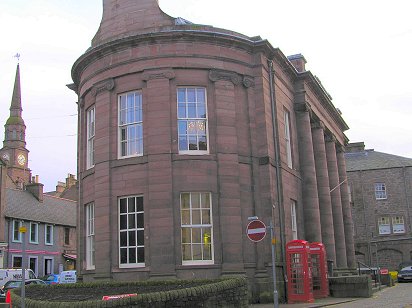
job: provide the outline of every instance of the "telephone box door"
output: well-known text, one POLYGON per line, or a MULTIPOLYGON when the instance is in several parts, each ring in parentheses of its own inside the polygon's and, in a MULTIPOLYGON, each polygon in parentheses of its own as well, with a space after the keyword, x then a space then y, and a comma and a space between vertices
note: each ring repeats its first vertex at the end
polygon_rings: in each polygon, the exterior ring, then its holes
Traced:
POLYGON ((286 244, 287 277, 288 299, 288 304, 304 302, 314 302, 314 299, 312 289, 312 283, 310 251, 310 247, 308 242, 303 240, 294 240, 286 244))
POLYGON ((327 268, 326 251, 324 245, 321 243, 314 242, 309 244, 310 248, 310 251, 312 270, 313 292, 314 298, 320 298, 327 297, 329 294, 328 271, 327 268))

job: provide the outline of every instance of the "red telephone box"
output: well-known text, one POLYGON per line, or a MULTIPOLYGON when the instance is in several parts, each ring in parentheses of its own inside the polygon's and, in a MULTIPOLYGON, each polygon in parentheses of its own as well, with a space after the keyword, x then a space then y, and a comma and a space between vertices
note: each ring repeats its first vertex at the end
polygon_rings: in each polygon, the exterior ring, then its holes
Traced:
POLYGON ((286 254, 287 276, 288 302, 289 304, 303 302, 309 303, 314 302, 312 287, 311 261, 310 254, 310 247, 308 242, 303 240, 294 240, 286 243, 286 254))
POLYGON ((326 251, 324 245, 321 243, 316 242, 308 244, 310 245, 310 251, 312 270, 313 292, 314 298, 320 298, 327 297, 329 294, 328 271, 327 268, 326 251))

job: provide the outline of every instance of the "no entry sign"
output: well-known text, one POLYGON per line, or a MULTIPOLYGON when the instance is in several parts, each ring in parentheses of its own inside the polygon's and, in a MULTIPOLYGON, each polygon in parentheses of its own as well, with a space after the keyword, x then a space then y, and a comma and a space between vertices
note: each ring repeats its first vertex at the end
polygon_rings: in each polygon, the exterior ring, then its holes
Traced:
POLYGON ((254 220, 248 223, 246 232, 249 239, 254 242, 258 242, 264 239, 264 238, 266 234, 266 226, 262 221, 258 220, 254 220))

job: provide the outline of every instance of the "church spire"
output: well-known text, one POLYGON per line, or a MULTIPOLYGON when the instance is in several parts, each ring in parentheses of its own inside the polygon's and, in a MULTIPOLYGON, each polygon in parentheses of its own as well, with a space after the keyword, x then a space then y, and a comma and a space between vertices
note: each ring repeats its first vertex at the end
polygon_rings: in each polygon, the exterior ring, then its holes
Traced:
POLYGON ((16 117, 20 118, 24 126, 24 122, 21 116, 22 114, 21 96, 20 77, 20 71, 19 64, 17 64, 15 80, 12 98, 10 109, 10 117, 16 117))
POLYGON ((10 107, 10 115, 5 124, 5 132, 3 144, 3 148, 0 151, 3 162, 7 164, 8 168, 7 172, 16 184, 29 183, 31 175, 28 166, 28 154, 29 152, 26 148, 25 133, 26 127, 22 115, 21 89, 20 82, 20 67, 17 63, 14 87, 10 107))

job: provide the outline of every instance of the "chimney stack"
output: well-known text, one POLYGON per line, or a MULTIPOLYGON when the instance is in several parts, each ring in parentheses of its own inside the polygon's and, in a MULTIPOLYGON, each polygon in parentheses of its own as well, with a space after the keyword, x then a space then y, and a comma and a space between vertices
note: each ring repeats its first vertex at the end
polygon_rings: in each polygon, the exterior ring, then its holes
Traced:
MULTIPOLYGON (((30 192, 35 198, 41 202, 43 202, 43 189, 44 185, 40 183, 36 182, 32 183, 30 183, 26 185, 26 190, 30 192)), ((38 181, 38 176, 36 176, 36 181, 38 181)))
POLYGON ((301 54, 297 54, 286 57, 288 58, 288 59, 292 64, 298 72, 305 72, 306 70, 305 65, 307 62, 303 55, 301 54))

